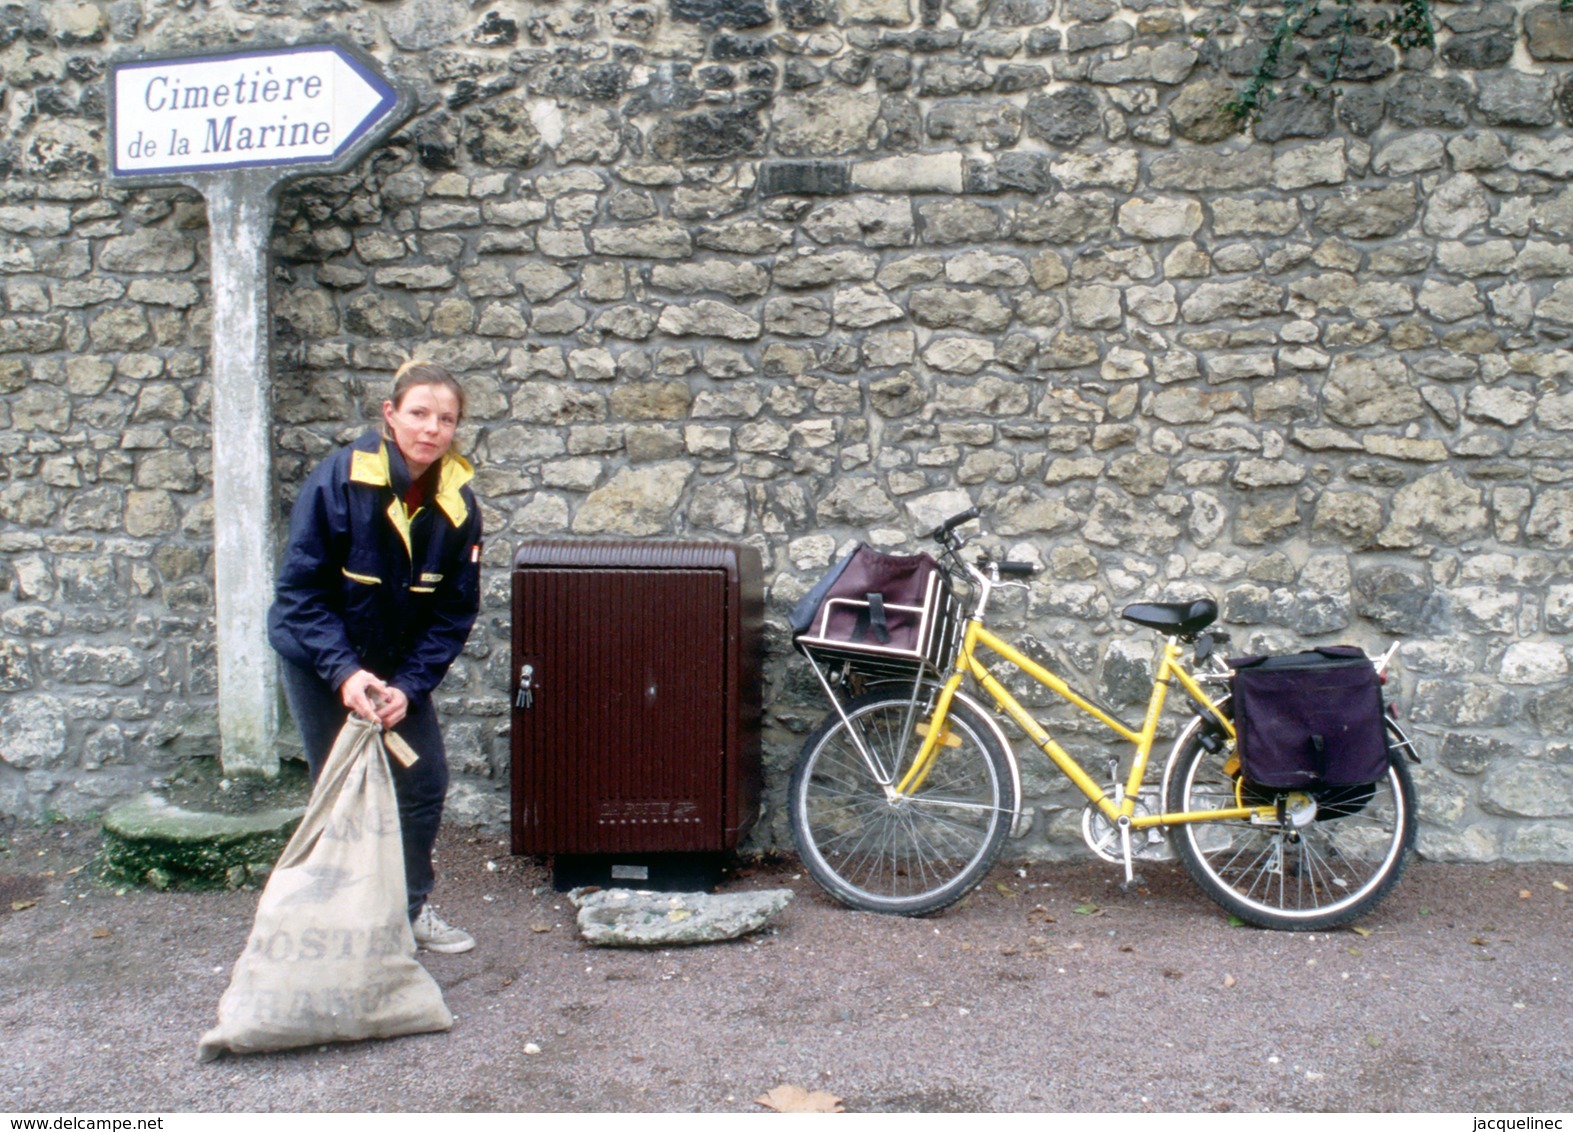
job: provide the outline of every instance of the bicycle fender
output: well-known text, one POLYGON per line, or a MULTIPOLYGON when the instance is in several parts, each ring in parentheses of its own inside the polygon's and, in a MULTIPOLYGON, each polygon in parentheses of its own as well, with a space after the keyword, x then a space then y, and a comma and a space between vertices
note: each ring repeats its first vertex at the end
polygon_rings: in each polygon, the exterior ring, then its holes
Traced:
POLYGON ((1013 745, 996 718, 994 713, 973 697, 958 689, 955 696, 974 709, 991 729, 1005 754, 1014 787, 1014 808, 1008 836, 1013 840, 1023 836, 1025 831, 1021 830, 1022 810, 1022 792, 1020 771, 1013 745))
MULTIPOLYGON (((1197 730, 1209 722, 1208 717, 1197 713, 1176 737, 1165 762, 1160 785, 1160 812, 1168 805, 1170 779, 1176 758, 1184 745, 1193 737, 1197 730)), ((1227 696, 1217 701, 1217 708, 1224 710, 1233 698, 1227 696)))

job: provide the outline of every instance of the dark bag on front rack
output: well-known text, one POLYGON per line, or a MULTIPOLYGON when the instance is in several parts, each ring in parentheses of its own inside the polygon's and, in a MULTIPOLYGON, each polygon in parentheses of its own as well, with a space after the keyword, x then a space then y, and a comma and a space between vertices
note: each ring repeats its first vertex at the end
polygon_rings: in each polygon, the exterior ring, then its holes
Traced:
POLYGON ((918 640, 925 600, 931 593, 930 579, 940 571, 937 561, 925 554, 902 556, 888 555, 862 543, 835 565, 794 608, 789 622, 795 637, 811 632, 815 637, 878 649, 916 651, 923 644, 918 640))
POLYGON ((1317 791, 1335 787, 1356 787, 1376 782, 1386 773, 1388 754, 1380 679, 1365 652, 1350 646, 1330 646, 1289 656, 1235 658, 1228 662, 1233 669, 1233 709, 1242 771, 1247 782, 1263 787, 1317 791))

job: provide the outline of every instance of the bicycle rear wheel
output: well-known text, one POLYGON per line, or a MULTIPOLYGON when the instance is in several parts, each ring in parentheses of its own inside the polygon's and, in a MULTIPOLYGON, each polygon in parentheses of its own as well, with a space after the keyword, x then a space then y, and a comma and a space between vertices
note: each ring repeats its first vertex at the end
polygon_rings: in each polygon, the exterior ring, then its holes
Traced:
POLYGON ((928 706, 885 691, 874 691, 846 704, 846 720, 833 712, 806 741, 791 782, 789 804, 793 837, 805 868, 826 893, 859 910, 910 915, 930 914, 956 902, 980 882, 1001 854, 1015 807, 1014 787, 1005 756, 984 719, 959 700, 953 701, 947 719, 947 736, 921 786, 906 795, 893 792, 919 750, 928 706), (862 751, 847 726, 849 722, 862 742, 862 751))
MULTIPOLYGON (((1397 883, 1414 843, 1417 826, 1414 786, 1402 753, 1411 743, 1396 722, 1388 718, 1389 762, 1385 776, 1369 787, 1324 789, 1312 819, 1297 828, 1252 824, 1247 820, 1183 823, 1169 827, 1175 850, 1190 876, 1218 905, 1251 924, 1276 930, 1317 931, 1349 923, 1371 911, 1397 883)), ((1220 744, 1219 752, 1208 752, 1198 727, 1177 755, 1170 772, 1167 809, 1172 812, 1216 810, 1237 807, 1237 778, 1225 768, 1233 754, 1233 743, 1220 744)), ((1273 805, 1283 792, 1245 786, 1242 795, 1246 805, 1273 805)), ((1305 803, 1298 798, 1285 809, 1303 808, 1305 803)))

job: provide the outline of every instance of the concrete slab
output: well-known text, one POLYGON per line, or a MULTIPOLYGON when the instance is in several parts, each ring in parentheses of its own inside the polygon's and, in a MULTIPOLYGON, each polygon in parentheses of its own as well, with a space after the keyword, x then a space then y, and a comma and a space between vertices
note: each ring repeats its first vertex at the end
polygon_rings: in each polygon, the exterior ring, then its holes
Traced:
POLYGON ((265 878, 304 814, 304 807, 277 807, 246 814, 220 813, 184 808, 150 792, 112 809, 103 820, 104 837, 98 863, 106 878, 155 888, 184 887, 196 888, 237 887, 265 878))

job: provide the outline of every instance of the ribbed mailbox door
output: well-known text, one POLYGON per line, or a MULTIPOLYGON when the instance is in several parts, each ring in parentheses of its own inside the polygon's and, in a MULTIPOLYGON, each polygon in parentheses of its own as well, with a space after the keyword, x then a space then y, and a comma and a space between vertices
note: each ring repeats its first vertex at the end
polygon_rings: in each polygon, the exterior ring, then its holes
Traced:
MULTIPOLYGON (((741 717, 739 672, 757 671, 754 663, 740 663, 749 643, 739 629, 739 586, 726 569, 683 566, 683 555, 659 568, 619 565, 628 559, 619 544, 583 544, 584 565, 559 565, 560 546, 520 550, 513 585, 512 794, 514 852, 561 854, 713 852, 736 847, 738 796, 757 799, 757 713, 753 722, 753 774, 741 774, 737 749, 741 717)), ((641 553, 659 555, 659 546, 641 544, 641 553)))

